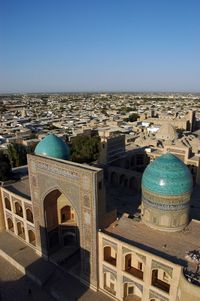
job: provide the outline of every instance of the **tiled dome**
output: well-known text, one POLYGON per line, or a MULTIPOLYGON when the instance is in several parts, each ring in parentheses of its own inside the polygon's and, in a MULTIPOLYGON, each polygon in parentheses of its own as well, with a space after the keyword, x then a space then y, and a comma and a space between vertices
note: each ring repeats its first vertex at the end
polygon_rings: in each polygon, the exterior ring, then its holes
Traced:
POLYGON ((35 149, 35 154, 38 155, 46 156, 55 158, 59 159, 68 160, 70 155, 70 150, 68 145, 60 138, 53 134, 48 134, 43 140, 38 143, 35 149))
POLYGON ((193 182, 191 173, 187 166, 178 158, 170 153, 168 153, 161 156, 146 167, 142 179, 142 219, 144 223, 153 228, 164 231, 179 231, 185 228, 189 221, 190 196, 191 196, 193 182))
POLYGON ((142 179, 142 185, 144 188, 156 193, 163 195, 178 195, 183 193, 190 192, 192 188, 192 176, 187 166, 179 159, 171 153, 168 153, 161 156, 151 163, 147 167, 144 172, 142 179))

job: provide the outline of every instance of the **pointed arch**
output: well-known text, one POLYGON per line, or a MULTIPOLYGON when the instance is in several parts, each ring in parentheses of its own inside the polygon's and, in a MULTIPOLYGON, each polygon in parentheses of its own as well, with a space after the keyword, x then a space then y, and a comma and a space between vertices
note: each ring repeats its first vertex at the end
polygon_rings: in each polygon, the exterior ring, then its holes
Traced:
POLYGON ((5 204, 5 208, 11 211, 11 204, 10 199, 6 196, 4 199, 5 204))
POLYGON ((35 246, 36 244, 35 238, 35 234, 33 230, 28 230, 28 233, 29 243, 35 246))
POLYGON ((12 219, 9 217, 8 216, 7 221, 8 229, 13 232, 14 232, 14 227, 12 219))
POLYGON ((69 195, 66 195, 66 193, 60 186, 56 185, 57 186, 53 186, 47 190, 42 194, 41 193, 40 202, 41 206, 44 207, 44 201, 47 195, 48 195, 52 192, 57 190, 60 192, 60 196, 62 193, 69 201, 73 206, 73 207, 75 210, 76 214, 78 218, 78 222, 80 221, 80 217, 78 208, 76 204, 72 201, 69 195))
POLYGON ((26 218, 29 222, 33 223, 34 222, 33 219, 33 214, 31 209, 29 208, 27 208, 26 211, 26 218))
POLYGON ((46 232, 47 251, 51 252, 64 246, 68 244, 69 245, 76 244, 77 246, 80 245, 79 232, 78 228, 79 222, 79 218, 77 213, 73 205, 63 192, 57 188, 49 191, 45 193, 45 196, 43 202, 43 206, 45 221, 44 219, 46 232))

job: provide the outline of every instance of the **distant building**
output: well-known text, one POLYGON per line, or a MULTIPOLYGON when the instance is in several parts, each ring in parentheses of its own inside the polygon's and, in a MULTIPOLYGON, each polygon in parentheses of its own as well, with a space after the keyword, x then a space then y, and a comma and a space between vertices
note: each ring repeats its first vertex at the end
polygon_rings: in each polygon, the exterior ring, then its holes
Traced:
POLYGON ((98 130, 99 135, 101 140, 101 148, 99 156, 99 160, 98 160, 100 164, 108 164, 120 158, 124 155, 125 151, 125 135, 121 134, 114 130, 106 129, 103 128, 98 130))
POLYGON ((195 130, 195 126, 196 120, 195 113, 194 111, 190 111, 184 116, 186 117, 179 117, 175 115, 167 116, 161 116, 153 117, 153 115, 148 116, 148 114, 141 114, 140 119, 140 121, 145 122, 153 123, 155 125, 161 125, 164 123, 169 122, 173 122, 174 127, 180 129, 182 129, 190 131, 194 131, 195 130))

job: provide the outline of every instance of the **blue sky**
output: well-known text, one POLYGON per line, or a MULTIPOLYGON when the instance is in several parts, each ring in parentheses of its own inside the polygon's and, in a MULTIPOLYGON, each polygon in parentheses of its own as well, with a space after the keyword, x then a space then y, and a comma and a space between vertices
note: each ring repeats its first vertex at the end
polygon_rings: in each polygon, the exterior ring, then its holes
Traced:
POLYGON ((52 92, 77 91, 189 91, 200 92, 200 0, 194 0, 0 0, 0 93, 11 92, 32 92, 47 91, 52 92))

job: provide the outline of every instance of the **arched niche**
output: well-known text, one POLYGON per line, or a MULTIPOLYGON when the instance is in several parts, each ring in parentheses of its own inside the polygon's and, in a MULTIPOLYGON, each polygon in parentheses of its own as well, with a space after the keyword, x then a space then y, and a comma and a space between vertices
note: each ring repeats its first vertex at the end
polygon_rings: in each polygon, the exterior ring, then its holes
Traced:
POLYGON ((30 230, 28 230, 28 233, 29 243, 35 246, 36 244, 35 239, 35 235, 34 231, 30 230))
POLYGON ((111 174, 110 179, 111 184, 114 185, 118 185, 118 178, 117 173, 113 171, 111 174))
POLYGON ((8 197, 5 197, 4 201, 5 203, 5 208, 11 211, 11 203, 8 197))
POLYGON ((43 204, 44 209, 45 225, 45 229, 47 252, 52 253, 57 250, 67 245, 76 244, 78 247, 80 243, 79 238, 79 226, 78 216, 75 209, 70 201, 59 189, 55 189, 50 192, 45 196, 43 204))
POLYGON ((123 301, 136 301, 134 300, 141 301, 142 299, 142 293, 140 289, 132 282, 126 282, 123 284, 124 296, 123 301))
POLYGON ((24 239, 25 239, 25 235, 24 224, 20 221, 18 221, 17 224, 17 232, 18 236, 24 239))
POLYGON ((117 254, 116 250, 113 247, 109 246, 105 246, 104 249, 104 261, 105 261, 115 266, 116 266, 117 254))
POLYGON ((152 286, 154 286, 168 293, 169 293, 170 290, 171 276, 165 271, 163 269, 157 268, 152 270, 152 277, 151 282, 152 286))
POLYGON ((117 282, 116 277, 113 273, 109 272, 105 272, 104 275, 104 289, 106 290, 113 295, 116 295, 117 282))
POLYGON ((23 210, 21 205, 17 200, 15 203, 15 213, 21 217, 23 217, 23 210))
POLYGON ((27 208, 26 211, 26 218, 29 222, 33 223, 33 214, 31 209, 27 208))
POLYGON ((14 232, 14 227, 12 219, 8 217, 7 220, 8 229, 13 232, 14 232))
POLYGON ((144 271, 145 267, 145 261, 139 256, 136 253, 132 252, 128 252, 130 253, 125 253, 124 256, 123 269, 128 273, 142 280, 143 278, 144 271))

